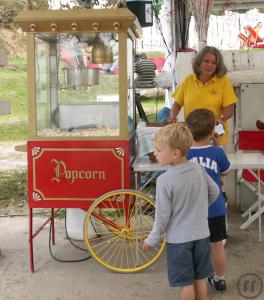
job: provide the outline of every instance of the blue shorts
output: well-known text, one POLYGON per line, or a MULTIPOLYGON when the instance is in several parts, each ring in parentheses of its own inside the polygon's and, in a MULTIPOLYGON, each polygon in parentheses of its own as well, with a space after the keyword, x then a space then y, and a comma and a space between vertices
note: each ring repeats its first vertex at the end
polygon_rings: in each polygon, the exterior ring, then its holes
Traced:
POLYGON ((169 282, 170 286, 175 287, 180 287, 188 285, 192 285, 195 280, 204 279, 208 277, 213 273, 213 269, 211 261, 211 255, 209 239, 207 238, 194 241, 183 243, 176 244, 172 243, 167 243, 167 253, 168 275, 169 282))

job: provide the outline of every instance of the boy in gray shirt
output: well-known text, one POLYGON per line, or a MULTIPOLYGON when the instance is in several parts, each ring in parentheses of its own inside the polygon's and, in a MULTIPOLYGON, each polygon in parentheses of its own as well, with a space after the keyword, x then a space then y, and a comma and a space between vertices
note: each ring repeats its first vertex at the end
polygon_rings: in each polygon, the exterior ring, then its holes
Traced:
POLYGON ((143 248, 146 252, 151 247, 158 243, 164 233, 166 233, 167 245, 168 276, 170 285, 174 287, 180 287, 180 299, 207 299, 207 277, 211 275, 213 271, 210 256, 210 251, 208 221, 208 205, 218 198, 219 192, 219 188, 207 174, 203 167, 199 165, 187 160, 186 155, 193 142, 191 133, 187 127, 181 123, 173 123, 162 128, 155 134, 155 145, 156 149, 155 153, 157 160, 160 165, 171 165, 171 167, 157 179, 156 196, 156 204, 155 221, 151 232, 143 244, 143 248))

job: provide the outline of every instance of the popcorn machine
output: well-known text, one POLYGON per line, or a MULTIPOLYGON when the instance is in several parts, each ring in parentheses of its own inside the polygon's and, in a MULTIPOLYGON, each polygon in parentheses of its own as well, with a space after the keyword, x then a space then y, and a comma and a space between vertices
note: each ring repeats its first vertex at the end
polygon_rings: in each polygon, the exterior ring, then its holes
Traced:
POLYGON ((154 205, 151 199, 136 191, 127 189, 134 188, 134 177, 130 167, 135 157, 136 138, 135 133, 136 120, 135 115, 134 86, 133 69, 136 38, 140 36, 141 29, 135 16, 126 7, 113 9, 102 9, 46 11, 23 11, 14 20, 27 34, 28 52, 29 139, 27 144, 28 162, 28 189, 30 257, 31 271, 34 271, 33 248, 33 239, 39 232, 33 233, 33 208, 51 208, 51 221, 54 244, 54 217, 58 208, 81 208, 88 211, 84 228, 84 239, 91 254, 103 265, 115 271, 124 272, 134 272, 145 268, 155 261, 163 249, 164 241, 150 253, 142 253, 140 245, 152 227, 154 215, 154 205), (91 225, 98 235, 94 238, 89 238, 89 229, 91 225), (113 244, 113 239, 119 241, 113 244))

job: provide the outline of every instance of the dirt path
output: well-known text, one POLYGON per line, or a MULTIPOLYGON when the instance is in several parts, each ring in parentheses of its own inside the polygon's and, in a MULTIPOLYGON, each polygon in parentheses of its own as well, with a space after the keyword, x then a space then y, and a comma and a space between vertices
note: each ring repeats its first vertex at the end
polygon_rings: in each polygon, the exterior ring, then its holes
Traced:
POLYGON ((25 152, 19 152, 15 150, 15 146, 18 145, 25 144, 25 142, 1 142, 0 147, 0 171, 4 171, 18 169, 26 169, 27 167, 27 153, 25 152))
MULTIPOLYGON (((48 228, 41 232, 34 241, 34 248, 36 272, 31 275, 29 267, 28 232, 28 221, 27 217, 0 218, 0 240, 2 251, 0 258, 0 300, 26 300, 30 299, 37 300, 101 300, 105 299, 116 300, 137 300, 141 299, 150 300, 179 300, 178 290, 168 287, 166 268, 166 257, 165 253, 158 262, 143 272, 132 274, 120 274, 114 273, 102 267, 93 259, 75 263, 63 263, 55 261, 49 254, 48 241, 48 228)), ((226 276, 228 288, 224 294, 220 294, 209 288, 209 300, 240 300, 248 298, 259 300, 264 300, 264 294, 258 282, 254 283, 259 277, 264 283, 264 242, 258 243, 258 236, 257 223, 253 224, 248 230, 242 232, 239 228, 242 221, 238 210, 231 210, 229 214, 229 238, 226 246, 228 257, 228 270, 226 276), (252 284, 253 289, 247 289, 246 283, 252 284), (248 278, 241 276, 251 273, 248 278), (251 297, 260 292, 258 297, 251 297)), ((87 254, 71 246, 65 236, 64 220, 57 220, 56 225, 56 246, 52 248, 53 253, 57 258, 71 260, 85 257, 87 254)), ((33 218, 35 225, 39 225, 45 220, 37 216, 33 218)))

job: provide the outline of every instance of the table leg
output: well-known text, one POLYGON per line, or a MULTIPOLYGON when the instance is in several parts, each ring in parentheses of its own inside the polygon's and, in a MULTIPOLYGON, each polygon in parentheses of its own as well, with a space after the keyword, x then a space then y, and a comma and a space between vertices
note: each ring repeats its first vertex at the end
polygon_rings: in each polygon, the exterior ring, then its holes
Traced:
POLYGON ((259 242, 263 241, 262 240, 262 221, 261 204, 261 193, 260 195, 261 191, 261 173, 259 168, 257 172, 258 176, 258 208, 260 212, 259 217, 259 242))
POLYGON ((239 174, 237 170, 235 170, 235 207, 237 208, 239 207, 240 191, 240 181, 239 174))
POLYGON ((261 194, 261 186, 263 183, 261 180, 261 169, 257 169, 257 172, 252 172, 254 171, 249 170, 251 174, 255 177, 257 184, 255 187, 245 181, 245 183, 250 189, 251 190, 256 193, 257 197, 257 201, 250 207, 249 207, 247 211, 242 214, 242 218, 248 216, 248 220, 241 225, 240 227, 243 231, 245 229, 256 220, 258 219, 259 223, 259 242, 263 241, 262 240, 262 215, 264 212, 264 206, 262 206, 263 198, 264 200, 263 194, 261 194), (256 209, 258 210, 254 212, 255 208, 256 209))

